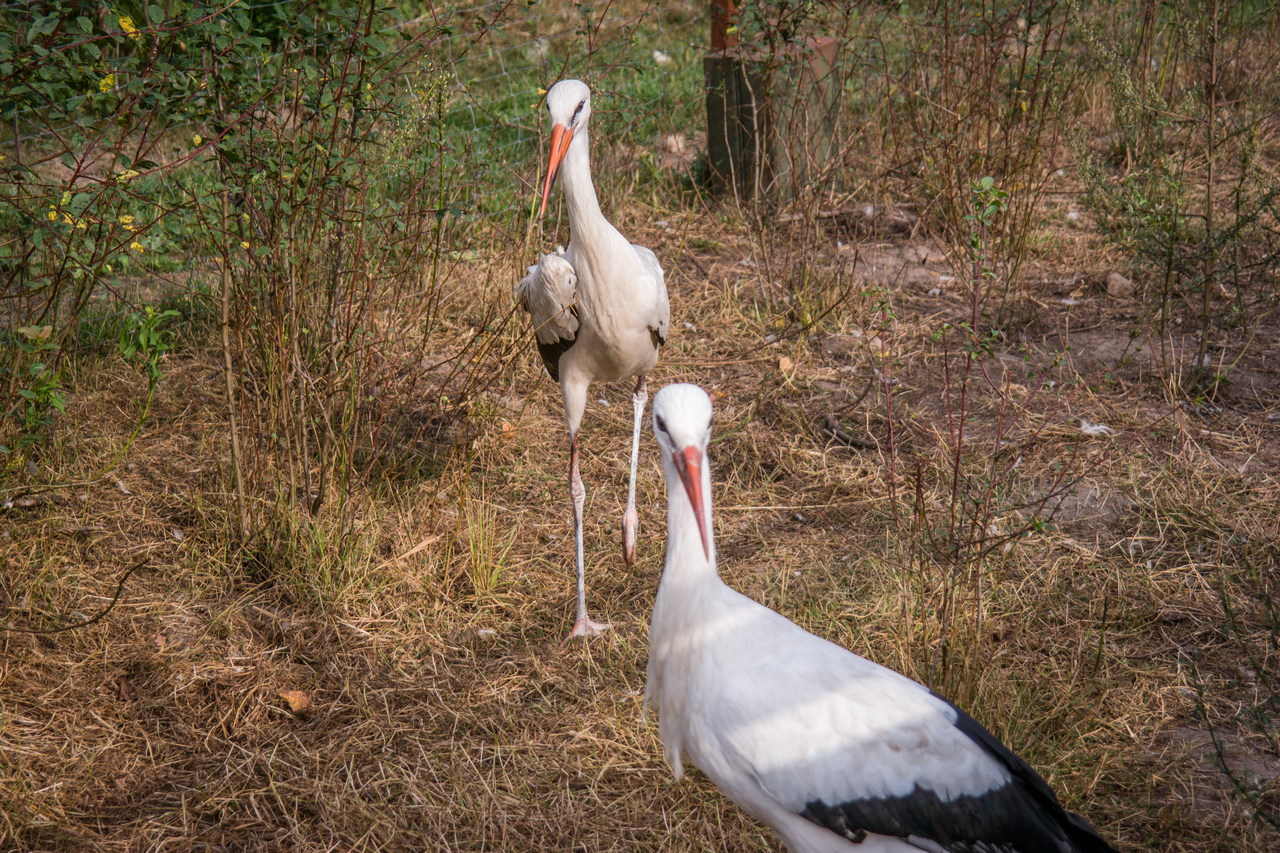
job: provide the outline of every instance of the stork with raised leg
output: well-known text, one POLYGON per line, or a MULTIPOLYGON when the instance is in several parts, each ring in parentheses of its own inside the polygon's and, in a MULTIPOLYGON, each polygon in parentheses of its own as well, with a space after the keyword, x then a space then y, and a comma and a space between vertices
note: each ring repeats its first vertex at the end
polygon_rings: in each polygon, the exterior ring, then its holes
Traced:
POLYGON ((970 716, 916 682, 816 636, 727 586, 718 576, 711 513, 711 480, 707 454, 713 409, 707 394, 694 385, 669 385, 654 396, 653 425, 662 456, 668 494, 668 551, 652 618, 645 704, 657 709, 665 755, 679 780, 686 755, 736 804, 775 830, 791 853, 1115 853, 1085 820, 1064 810, 1046 781, 970 716))
POLYGON ((567 250, 546 254, 517 286, 516 299, 532 316, 539 352, 550 376, 560 384, 570 440, 569 480, 573 511, 577 581, 577 617, 569 638, 595 636, 609 626, 590 620, 586 606, 582 513, 586 495, 578 464, 578 433, 586 402, 588 386, 593 382, 614 382, 637 377, 633 397, 634 419, 628 499, 622 529, 624 558, 629 568, 635 561, 638 517, 635 505, 635 482, 640 433, 647 396, 646 375, 656 365, 659 347, 666 341, 671 313, 662 268, 651 249, 631 244, 602 214, 590 173, 588 126, 591 109, 590 89, 579 80, 562 80, 548 91, 546 101, 552 124, 550 157, 542 191, 540 215, 544 214, 553 181, 560 175, 567 205, 571 239, 567 250))

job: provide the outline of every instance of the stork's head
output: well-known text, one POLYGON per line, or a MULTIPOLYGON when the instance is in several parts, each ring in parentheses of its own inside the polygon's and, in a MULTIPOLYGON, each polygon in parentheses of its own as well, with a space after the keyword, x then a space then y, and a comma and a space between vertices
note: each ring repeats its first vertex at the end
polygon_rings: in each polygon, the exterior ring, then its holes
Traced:
POLYGON ((547 92, 546 103, 552 123, 551 152, 543 190, 540 217, 545 211, 551 186, 566 154, 575 131, 580 132, 584 130, 591 112, 590 90, 585 83, 575 79, 566 79, 557 83, 547 92))
POLYGON ((654 432, 661 450, 668 479, 674 471, 682 483, 697 522, 705 554, 710 560, 710 548, 708 522, 703 493, 703 471, 707 465, 707 448, 710 442, 712 418, 712 401, 704 390, 693 384, 672 384, 661 389, 653 400, 653 422, 654 432))

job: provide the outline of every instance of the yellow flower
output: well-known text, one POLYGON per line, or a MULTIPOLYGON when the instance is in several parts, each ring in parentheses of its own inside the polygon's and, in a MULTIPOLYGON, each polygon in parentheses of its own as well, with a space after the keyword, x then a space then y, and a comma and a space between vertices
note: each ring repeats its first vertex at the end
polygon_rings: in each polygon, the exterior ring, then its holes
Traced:
POLYGON ((192 145, 199 146, 203 142, 203 138, 199 134, 195 134, 192 138, 192 145))
POLYGON ((250 248, 250 243, 247 241, 242 241, 241 244, 241 248, 246 250, 250 248))
POLYGON ((130 249, 131 249, 140 253, 144 253, 144 247, 139 241, 135 241, 130 244, 130 249))
POLYGON ((58 215, 56 210, 50 210, 48 217, 50 221, 56 221, 58 215))
POLYGON ((114 86, 115 81, 113 73, 109 73, 99 82, 99 88, 101 93, 105 93, 114 86))
POLYGON ((118 21, 121 28, 131 39, 138 40, 140 36, 130 17, 124 16, 119 16, 118 21))
POLYGON ((124 215, 119 217, 119 222, 123 224, 130 224, 134 222, 134 217, 131 215, 124 215))

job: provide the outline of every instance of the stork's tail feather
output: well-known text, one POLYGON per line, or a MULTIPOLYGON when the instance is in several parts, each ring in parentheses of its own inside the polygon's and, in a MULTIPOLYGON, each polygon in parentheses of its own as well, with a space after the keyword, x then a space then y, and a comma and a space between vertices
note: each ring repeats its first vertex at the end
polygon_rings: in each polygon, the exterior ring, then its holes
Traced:
POLYGON ((1071 812, 1065 812, 1066 820, 1064 827, 1072 843, 1080 853, 1117 853, 1114 847, 1102 838, 1092 826, 1083 818, 1071 812))

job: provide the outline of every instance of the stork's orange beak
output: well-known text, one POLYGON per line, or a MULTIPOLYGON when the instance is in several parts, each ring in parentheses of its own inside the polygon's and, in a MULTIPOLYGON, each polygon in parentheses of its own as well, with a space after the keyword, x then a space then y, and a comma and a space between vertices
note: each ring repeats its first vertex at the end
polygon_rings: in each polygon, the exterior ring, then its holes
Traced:
POLYGON ((701 471, 702 455, 695 447, 691 446, 686 448, 681 452, 673 455, 673 460, 693 508, 704 549, 704 553, 709 561, 709 542, 703 498, 701 493, 702 481, 701 471))
POLYGON ((562 124, 557 123, 552 129, 551 138, 551 152, 545 179, 539 216, 545 213, 551 186, 557 175, 560 167, 567 152, 573 133, 573 129, 568 129, 562 124))

